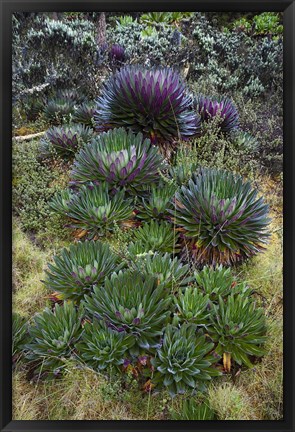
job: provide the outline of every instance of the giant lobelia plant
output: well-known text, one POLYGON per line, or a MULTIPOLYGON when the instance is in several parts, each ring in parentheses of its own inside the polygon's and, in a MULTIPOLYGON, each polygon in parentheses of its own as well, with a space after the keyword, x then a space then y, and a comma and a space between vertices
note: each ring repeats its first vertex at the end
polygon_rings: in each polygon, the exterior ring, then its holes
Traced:
POLYGON ((130 65, 119 70, 105 83, 101 94, 98 98, 95 116, 97 127, 108 127, 112 128, 121 126, 131 129, 135 132, 142 132, 145 136, 150 137, 153 143, 160 141, 172 141, 178 138, 187 138, 197 133, 200 125, 200 117, 193 109, 193 101, 186 88, 185 84, 177 72, 169 68, 148 68, 138 65, 130 65))
POLYGON ((96 182, 106 182, 110 187, 119 189, 124 188, 131 192, 137 193, 149 185, 158 183, 161 178, 159 172, 164 169, 166 165, 154 146, 153 147, 148 139, 144 140, 141 133, 134 135, 131 131, 127 132, 124 128, 119 128, 101 134, 88 145, 81 149, 76 156, 71 173, 71 184, 78 185, 87 183, 91 181, 96 182))
POLYGON ((267 227, 270 221, 268 217, 268 206, 264 201, 263 197, 258 198, 258 191, 252 188, 250 182, 244 182, 240 176, 223 170, 211 169, 199 169, 192 177, 187 186, 183 186, 175 195, 175 210, 170 211, 187 240, 185 250, 187 258, 193 257, 198 264, 220 264, 231 265, 251 257, 264 250, 264 246, 269 236, 267 227))

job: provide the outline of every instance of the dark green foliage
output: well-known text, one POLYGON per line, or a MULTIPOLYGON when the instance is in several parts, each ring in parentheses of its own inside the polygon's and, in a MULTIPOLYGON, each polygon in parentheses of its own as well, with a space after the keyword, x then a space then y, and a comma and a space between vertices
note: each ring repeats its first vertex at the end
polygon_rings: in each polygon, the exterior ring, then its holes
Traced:
POLYGON ((76 107, 75 108, 72 118, 73 122, 83 124, 87 126, 92 127, 94 126, 94 119, 95 103, 93 102, 85 102, 80 105, 76 107))
POLYGON ((44 138, 41 139, 40 144, 40 152, 43 157, 49 157, 54 155, 58 155, 66 158, 73 157, 77 150, 83 145, 89 142, 93 136, 93 130, 88 127, 81 124, 76 125, 56 127, 50 128, 46 133, 44 138))
POLYGON ((48 100, 45 105, 43 113, 45 118, 49 123, 54 125, 58 125, 69 122, 74 111, 75 101, 61 97, 56 97, 48 100))
POLYGON ((138 273, 128 271, 124 272, 121 271, 117 274, 113 274, 110 278, 106 278, 104 287, 94 287, 93 295, 85 297, 85 305, 88 312, 95 317, 106 322, 109 327, 115 331, 125 333, 132 336, 136 343, 137 347, 147 350, 158 345, 162 334, 162 330, 169 313, 168 310, 170 301, 169 297, 163 295, 164 290, 163 286, 158 286, 156 279, 152 276, 142 275, 138 273))
POLYGON ((93 323, 86 322, 84 326, 82 337, 76 347, 79 359, 85 362, 89 366, 98 371, 115 368, 120 371, 120 367, 124 362, 124 358, 127 357, 127 352, 134 344, 134 339, 131 335, 127 335, 113 330, 104 323, 95 319, 93 323))
POLYGON ((183 401, 180 412, 172 411, 172 419, 175 420, 215 420, 216 418, 215 412, 209 406, 208 402, 201 403, 197 403, 195 399, 187 399, 183 401))
POLYGON ((189 253, 198 263, 211 264, 222 264, 231 265, 246 259, 262 251, 269 235, 267 229, 269 223, 268 214, 268 208, 262 197, 257 199, 257 190, 252 189, 251 184, 243 181, 241 177, 222 170, 208 169, 201 169, 193 175, 188 187, 184 186, 176 194, 174 215, 176 224, 183 228, 185 235, 190 240, 189 253))
POLYGON ((156 68, 150 69, 137 65, 123 67, 104 84, 101 95, 97 100, 97 108, 95 116, 98 127, 102 126, 113 127, 123 126, 131 129, 135 132, 140 132, 151 138, 152 142, 157 142, 161 140, 169 141, 181 137, 189 137, 197 133, 200 123, 199 116, 192 111, 192 99, 188 93, 185 85, 178 73, 168 68, 156 68))
POLYGON ((25 345, 27 360, 38 362, 40 372, 49 372, 55 374, 61 371, 64 366, 64 361, 71 357, 74 346, 81 334, 82 330, 81 324, 82 314, 82 309, 77 311, 72 302, 66 302, 61 306, 57 304, 52 312, 48 307, 41 313, 34 316, 34 323, 30 326, 29 331, 32 341, 25 345))
POLYGON ((174 183, 170 184, 164 183, 166 184, 156 186, 152 186, 149 197, 142 199, 142 207, 143 208, 139 207, 139 213, 137 216, 141 219, 146 220, 155 219, 160 220, 169 218, 168 210, 173 208, 171 201, 171 199, 176 191, 177 187, 174 183))
POLYGON ((47 287, 62 294, 62 298, 71 300, 78 302, 83 298, 85 294, 89 294, 92 290, 94 285, 103 285, 105 277, 118 270, 123 266, 119 264, 119 258, 110 250, 109 245, 96 241, 85 242, 72 245, 67 249, 62 249, 59 254, 53 257, 54 264, 48 264, 49 271, 46 271, 46 279, 44 282, 47 287))
POLYGON ((251 291, 245 282, 238 282, 237 279, 233 274, 230 268, 226 268, 221 265, 214 268, 206 266, 200 271, 195 273, 195 279, 199 290, 205 294, 209 296, 211 301, 218 301, 219 297, 225 298, 232 294, 243 294, 250 295, 251 291))
POLYGON ((159 223, 152 220, 148 223, 144 223, 142 227, 139 228, 134 231, 134 235, 136 242, 140 242, 143 248, 142 252, 150 252, 148 251, 166 252, 171 253, 178 250, 177 243, 179 235, 175 231, 170 223, 164 222, 159 223))
POLYGON ((216 350, 221 355, 228 352, 234 360, 240 365, 244 364, 249 367, 253 366, 248 356, 262 356, 265 352, 262 347, 263 344, 266 340, 266 323, 263 309, 256 306, 252 299, 244 295, 230 295, 225 302, 220 296, 218 305, 213 305, 213 312, 210 317, 212 325, 210 328, 210 333, 214 341, 218 344, 216 350))
POLYGON ((143 274, 153 276, 157 279, 157 284, 163 286, 167 292, 177 290, 181 286, 187 285, 187 284, 194 279, 189 275, 189 265, 183 265, 178 258, 172 259, 169 253, 156 253, 152 254, 144 254, 140 256, 133 255, 135 260, 130 264, 136 270, 141 272, 143 274))
POLYGON ((14 360, 17 356, 21 354, 23 349, 24 344, 28 342, 28 325, 27 320, 16 313, 12 313, 12 355, 14 360))
POLYGON ((70 219, 70 223, 66 227, 86 230, 88 239, 92 239, 97 236, 103 236, 108 232, 113 231, 115 224, 120 224, 132 217, 132 204, 131 200, 127 199, 123 190, 117 193, 113 196, 109 196, 109 191, 107 185, 94 186, 91 182, 88 186, 84 186, 77 192, 73 192, 69 189, 60 192, 54 196, 50 203, 50 207, 58 213, 70 219))
POLYGON ((214 346, 212 342, 207 342, 205 335, 197 332, 197 327, 192 324, 183 324, 179 329, 169 324, 166 328, 163 343, 161 348, 157 350, 157 356, 151 361, 156 370, 155 374, 154 381, 163 384, 168 390, 172 397, 179 393, 192 392, 198 390, 204 390, 204 382, 211 380, 211 377, 221 375, 212 365, 218 360, 218 356, 211 353, 214 346))
POLYGON ((72 184, 82 184, 90 181, 99 182, 107 182, 111 187, 118 188, 125 188, 136 193, 142 189, 146 189, 147 185, 159 182, 160 178, 159 172, 165 168, 165 164, 162 157, 158 153, 156 148, 151 145, 149 140, 144 140, 141 132, 136 135, 121 128, 108 131, 100 135, 78 153, 75 159, 71 174, 72 184))
POLYGON ((176 309, 176 315, 174 319, 174 323, 183 322, 189 323, 193 323, 199 326, 204 326, 206 327, 209 323, 209 317, 211 313, 211 301, 210 303, 209 295, 205 295, 199 291, 194 287, 190 287, 185 289, 183 293, 181 291, 175 299, 176 309))

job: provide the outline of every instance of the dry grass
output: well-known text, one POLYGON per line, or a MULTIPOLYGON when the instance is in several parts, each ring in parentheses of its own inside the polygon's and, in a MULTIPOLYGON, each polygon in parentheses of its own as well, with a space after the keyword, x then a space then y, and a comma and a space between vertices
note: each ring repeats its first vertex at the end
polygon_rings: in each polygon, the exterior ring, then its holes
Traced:
POLYGON ((22 372, 15 372, 13 383, 13 420, 28 420, 32 419, 47 420, 58 420, 62 419, 73 420, 146 420, 163 419, 162 402, 162 395, 154 395, 149 399, 148 395, 142 393, 135 387, 128 390, 122 390, 121 383, 113 379, 112 382, 107 382, 103 376, 88 368, 78 368, 69 362, 66 372, 62 378, 54 381, 40 381, 36 383, 28 383, 22 372))
POLYGON ((45 297, 48 293, 41 281, 44 277, 44 269, 50 256, 48 251, 43 251, 36 247, 29 238, 29 237, 22 232, 15 221, 13 227, 13 287, 14 291, 13 296, 13 311, 30 318, 34 313, 43 309, 45 305, 45 297))

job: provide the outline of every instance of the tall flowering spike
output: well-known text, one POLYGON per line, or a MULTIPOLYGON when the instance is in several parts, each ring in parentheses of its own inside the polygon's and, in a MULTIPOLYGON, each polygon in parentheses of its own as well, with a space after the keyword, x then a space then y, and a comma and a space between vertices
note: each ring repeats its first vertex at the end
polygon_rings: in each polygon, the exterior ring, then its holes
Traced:
POLYGON ((196 134, 200 126, 200 117, 193 109, 193 101, 187 90, 185 85, 178 73, 169 68, 156 68, 148 69, 139 65, 132 65, 122 68, 112 76, 104 86, 101 95, 97 101, 97 107, 95 118, 98 128, 105 126, 112 127, 122 126, 131 129, 135 132, 140 132, 151 138, 152 142, 169 141, 178 138, 184 139, 196 134))
POLYGON ((182 186, 181 190, 175 194, 175 210, 169 212, 174 216, 176 224, 182 227, 184 235, 188 241, 185 248, 199 264, 221 264, 230 265, 244 260, 264 250, 263 246, 269 236, 267 229, 269 223, 268 214, 268 207, 262 197, 257 198, 257 190, 253 190, 249 182, 244 183, 241 177, 222 170, 210 169, 201 169, 192 176, 187 186, 182 186))
POLYGON ((228 97, 213 98, 206 96, 201 95, 197 97, 195 103, 197 110, 201 117, 202 121, 208 121, 218 115, 220 116, 221 120, 219 127, 222 132, 227 133, 237 129, 239 126, 239 115, 237 109, 231 99, 227 98, 228 97))
POLYGON ((101 134, 88 145, 83 148, 77 155, 71 172, 72 184, 82 184, 90 181, 107 182, 111 187, 122 188, 136 192, 146 188, 148 185, 158 183, 161 178, 159 172, 166 167, 162 157, 157 151, 156 147, 152 146, 148 139, 143 140, 142 133, 135 135, 130 131, 121 128, 108 131, 109 132, 101 134))

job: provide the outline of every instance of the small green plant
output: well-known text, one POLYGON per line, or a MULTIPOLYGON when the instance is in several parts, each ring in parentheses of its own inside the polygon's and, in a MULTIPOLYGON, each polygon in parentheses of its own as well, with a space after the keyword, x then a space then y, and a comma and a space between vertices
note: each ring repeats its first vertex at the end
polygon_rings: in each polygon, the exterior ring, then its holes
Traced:
POLYGON ((110 369, 114 368, 120 371, 121 367, 124 363, 124 359, 127 355, 127 351, 134 345, 134 339, 131 335, 127 335, 123 332, 114 331, 104 323, 95 319, 93 323, 86 322, 83 329, 83 333, 80 341, 75 345, 78 352, 78 357, 89 366, 98 371, 110 369))
POLYGON ((118 271, 123 266, 119 262, 118 256, 113 253, 107 244, 96 241, 87 241, 82 243, 80 242, 63 249, 59 253, 53 257, 54 264, 49 263, 46 273, 45 286, 50 289, 56 291, 61 294, 63 299, 69 299, 79 303, 83 299, 85 294, 89 294, 92 290, 94 286, 102 285, 106 276, 108 276, 112 273, 118 271))
POLYGON ((148 25, 163 24, 167 24, 170 22, 171 18, 170 13, 166 12, 151 12, 141 15, 140 20, 140 22, 141 22, 148 25))
POLYGON ((167 184, 167 183, 163 185, 153 186, 152 185, 149 197, 142 199, 142 210, 139 206, 139 214, 137 215, 140 219, 147 220, 154 219, 158 220, 167 219, 169 216, 168 209, 173 209, 172 205, 171 200, 178 187, 174 184, 167 184))
POLYGON ((159 344, 162 330, 169 313, 169 307, 170 299, 168 295, 164 296, 164 290, 163 286, 158 286, 156 280, 153 276, 141 275, 139 272, 121 271, 118 274, 114 273, 111 277, 107 278, 103 287, 94 287, 93 295, 85 297, 85 305, 88 312, 93 316, 104 321, 113 330, 131 335, 136 343, 136 347, 132 348, 132 352, 136 353, 139 349, 148 350, 155 347, 159 344))
POLYGON ((28 342, 28 326, 27 319, 26 319, 18 314, 13 312, 12 317, 12 356, 14 360, 22 353, 24 345, 28 342))
POLYGON ((135 22, 132 17, 133 16, 126 15, 122 15, 124 16, 120 16, 116 22, 118 26, 123 27, 127 27, 135 22))
POLYGON ((72 302, 66 302, 61 306, 57 304, 52 312, 48 307, 41 313, 34 316, 34 323, 30 326, 29 330, 31 342, 25 345, 26 356, 29 361, 37 362, 40 373, 43 372, 53 373, 55 375, 62 371, 65 364, 65 360, 72 356, 74 345, 80 337, 82 330, 81 324, 82 314, 82 309, 77 310, 72 302))
POLYGON ((177 243, 179 235, 173 230, 173 226, 167 222, 159 222, 152 220, 149 223, 145 222, 142 227, 139 228, 134 231, 134 238, 139 248, 137 249, 140 253, 152 251, 156 252, 166 252, 170 253, 174 252, 178 250, 177 243), (142 245, 143 249, 140 248, 140 245, 142 245))
POLYGON ((115 224, 121 224, 128 220, 132 217, 132 204, 131 200, 125 198, 125 193, 123 190, 117 193, 113 196, 109 195, 108 185, 104 184, 99 186, 94 186, 91 182, 88 186, 84 186, 76 193, 67 189, 60 192, 54 196, 50 203, 50 207, 59 214, 66 216, 71 220, 67 227, 83 230, 88 239, 103 236, 107 233, 113 231, 115 224))
POLYGON ((217 343, 216 352, 223 356, 225 369, 229 371, 231 367, 231 358, 240 365, 244 364, 249 367, 253 366, 249 356, 262 356, 265 352, 262 346, 266 340, 266 323, 263 308, 257 308, 254 301, 246 295, 236 295, 231 294, 226 301, 219 297, 219 303, 213 306, 212 314, 210 316, 211 322, 210 333, 213 339, 217 343))
POLYGON ((283 32, 283 27, 280 23, 279 15, 275 13, 269 12, 265 12, 255 16, 254 15, 253 22, 255 26, 255 33, 264 35, 265 34, 275 35, 282 34, 283 32))
POLYGON ((159 286, 163 286, 167 292, 177 290, 181 286, 185 286, 194 279, 189 274, 189 265, 183 265, 179 259, 177 258, 172 259, 169 253, 154 253, 152 254, 144 254, 135 258, 135 260, 131 263, 131 267, 134 267, 135 271, 140 271, 141 274, 153 276, 155 277, 159 286))
POLYGON ((209 317, 211 313, 211 303, 209 297, 209 295, 205 295, 199 291, 194 287, 187 287, 184 292, 180 292, 174 299, 176 306, 176 314, 174 318, 174 323, 192 323, 197 325, 206 327, 209 323, 209 317))
POLYGON ((245 282, 238 282, 236 277, 233 274, 230 268, 226 268, 221 265, 214 268, 212 267, 206 266, 200 271, 195 273, 195 278, 197 285, 197 289, 209 296, 211 301, 215 302, 218 301, 220 295, 224 299, 232 294, 243 294, 250 295, 251 291, 245 282))
POLYGON ((180 412, 175 410, 172 410, 171 416, 173 420, 216 420, 216 415, 214 410, 212 410, 208 402, 199 403, 194 399, 188 399, 183 401, 180 412))
POLYGON ((212 366, 219 358, 217 355, 212 353, 214 344, 207 341, 204 333, 197 333, 197 327, 192 324, 183 324, 179 329, 171 325, 166 326, 162 347, 157 350, 157 354, 152 361, 155 371, 153 382, 160 383, 168 389, 169 393, 172 397, 180 393, 199 391, 204 391, 205 387, 204 382, 211 380, 212 376, 217 376, 221 373, 212 366))

